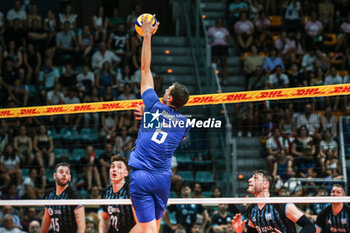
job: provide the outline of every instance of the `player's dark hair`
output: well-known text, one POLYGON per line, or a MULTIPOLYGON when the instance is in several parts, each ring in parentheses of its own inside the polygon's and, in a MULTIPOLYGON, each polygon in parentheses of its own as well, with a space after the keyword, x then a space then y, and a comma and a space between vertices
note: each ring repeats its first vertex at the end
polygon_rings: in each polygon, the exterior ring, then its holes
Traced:
POLYGON ((120 161, 124 163, 129 173, 131 171, 131 167, 129 166, 128 165, 128 159, 127 159, 121 155, 119 154, 115 155, 114 154, 111 158, 111 163, 115 162, 116 161, 120 161))
POLYGON ((175 86, 173 87, 175 88, 171 89, 170 94, 173 98, 173 101, 170 103, 177 109, 178 109, 182 107, 182 106, 186 104, 189 98, 189 92, 187 88, 183 85, 177 82, 176 82, 172 84, 175 86))
POLYGON ((58 163, 55 167, 55 172, 57 172, 57 169, 61 166, 68 167, 70 170, 70 164, 65 162, 61 162, 63 163, 58 163))
POLYGON ((271 192, 273 189, 274 183, 274 179, 273 175, 269 172, 262 169, 259 169, 255 171, 254 170, 253 175, 258 174, 262 175, 264 179, 265 180, 269 182, 269 191, 271 192))

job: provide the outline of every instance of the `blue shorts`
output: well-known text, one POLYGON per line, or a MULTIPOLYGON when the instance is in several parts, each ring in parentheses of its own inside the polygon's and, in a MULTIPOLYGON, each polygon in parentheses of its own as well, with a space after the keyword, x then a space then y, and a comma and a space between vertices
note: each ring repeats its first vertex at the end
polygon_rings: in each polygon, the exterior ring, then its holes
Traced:
POLYGON ((155 219, 157 220, 161 218, 166 207, 170 191, 171 183, 171 172, 154 172, 142 170, 133 169, 130 175, 130 194, 137 218, 140 223, 146 223, 151 221, 155 219))

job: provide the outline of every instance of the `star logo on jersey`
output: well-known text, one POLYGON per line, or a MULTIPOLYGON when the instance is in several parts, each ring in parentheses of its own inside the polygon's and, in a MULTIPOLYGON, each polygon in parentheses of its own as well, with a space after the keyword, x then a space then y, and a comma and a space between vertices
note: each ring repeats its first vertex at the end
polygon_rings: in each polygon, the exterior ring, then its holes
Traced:
POLYGON ((331 225, 332 223, 331 219, 330 221, 329 219, 327 223, 331 225))
POLYGON ((161 123, 159 117, 163 114, 161 114, 158 109, 155 113, 148 112, 144 112, 144 118, 143 116, 144 122, 144 128, 154 128, 156 129, 161 128, 161 123))

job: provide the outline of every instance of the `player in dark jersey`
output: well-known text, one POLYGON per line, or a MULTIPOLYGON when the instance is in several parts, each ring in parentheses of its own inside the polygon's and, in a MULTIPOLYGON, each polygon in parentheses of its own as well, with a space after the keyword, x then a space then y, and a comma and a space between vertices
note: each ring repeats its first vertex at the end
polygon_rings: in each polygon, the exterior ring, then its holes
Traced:
MULTIPOLYGON (((99 233, 128 233, 134 227, 135 223, 133 216, 132 209, 130 205, 103 205, 99 211, 99 233)), ((116 155, 111 157, 111 163, 109 171, 109 176, 112 184, 105 189, 102 194, 102 198, 107 199, 129 199, 129 189, 128 185, 125 181, 125 179, 129 174, 128 160, 120 155, 116 155)))
MULTIPOLYGON (((306 217, 294 204, 275 204, 259 203, 257 204, 253 204, 248 207, 246 215, 249 221, 247 233, 263 232, 270 233, 295 233, 296 231, 294 222, 303 228, 299 233, 312 233, 316 232, 315 227, 306 217)), ((266 198, 270 197, 270 189, 272 189, 274 180, 272 175, 263 170, 257 170, 249 180, 249 186, 247 191, 257 197, 266 198)), ((245 224, 247 220, 243 221, 240 214, 236 214, 232 221, 232 226, 237 233, 242 233, 245 224)))
POLYGON ((211 217, 213 230, 215 232, 226 232, 228 231, 228 227, 233 228, 230 226, 227 225, 231 225, 230 223, 233 217, 233 216, 230 212, 226 211, 228 210, 228 205, 226 204, 219 204, 219 211, 211 217))
POLYGON ((136 226, 132 229, 131 233, 152 233, 159 232, 161 218, 166 207, 170 191, 171 181, 171 157, 181 141, 187 136, 189 129, 186 118, 176 111, 188 102, 189 97, 189 93, 186 87, 176 82, 166 90, 163 99, 164 104, 161 103, 154 89, 154 82, 150 68, 151 60, 151 39, 152 33, 158 25, 152 27, 151 20, 145 19, 142 26, 144 36, 141 54, 141 94, 145 106, 144 113, 135 148, 131 153, 129 161, 129 166, 133 167, 130 177, 130 194, 135 215, 136 226), (159 127, 161 121, 173 127, 159 127), (180 124, 172 125, 179 122, 185 123, 186 125, 180 124))
MULTIPOLYGON (((184 228, 185 232, 191 232, 191 226, 197 222, 197 216, 198 214, 203 216, 201 227, 204 231, 205 226, 209 219, 208 213, 204 207, 200 204, 179 204, 177 205, 173 205, 167 206, 163 216, 163 219, 169 228, 174 232, 180 231, 184 228), (171 224, 168 213, 172 212, 176 212, 176 220, 177 224, 175 225, 171 224)), ((191 188, 189 184, 184 184, 181 190, 182 198, 191 198, 191 188)))
MULTIPOLYGON (((343 232, 350 233, 350 207, 343 203, 333 203, 326 207, 318 216, 316 222, 316 233, 320 233, 343 232)), ((339 197, 345 196, 344 188, 340 185, 334 184, 331 192, 331 196, 341 196, 339 197)))
MULTIPOLYGON (((83 205, 59 205, 55 206, 51 205, 45 206, 45 213, 42 222, 41 229, 40 233, 48 233, 51 223, 52 224, 53 233, 84 233, 86 228, 85 217, 85 211, 83 205)), ((56 185, 54 188, 50 189, 46 192, 45 199, 50 200, 80 199, 80 195, 73 189, 68 185, 71 180, 70 169, 70 165, 67 163, 58 163, 55 168, 54 178, 56 185)))

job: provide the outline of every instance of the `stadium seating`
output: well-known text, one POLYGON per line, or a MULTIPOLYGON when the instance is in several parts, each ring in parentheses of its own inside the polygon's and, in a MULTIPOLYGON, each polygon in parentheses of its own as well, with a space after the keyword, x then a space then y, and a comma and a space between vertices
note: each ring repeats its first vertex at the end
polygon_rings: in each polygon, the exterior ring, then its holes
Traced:
POLYGON ((85 155, 86 151, 85 149, 84 149, 77 148, 73 150, 72 156, 70 156, 70 161, 74 161, 76 162, 78 161, 85 155))
POLYGON ((212 172, 203 171, 200 171, 196 172, 196 177, 195 181, 198 182, 205 183, 209 183, 214 181, 212 172))
POLYGON ((191 171, 178 171, 177 174, 181 177, 184 182, 190 182, 194 181, 194 179, 193 172, 191 171))
POLYGON ((69 151, 67 150, 69 149, 63 148, 55 148, 53 152, 54 152, 55 156, 55 158, 69 157, 70 155, 69 151))

